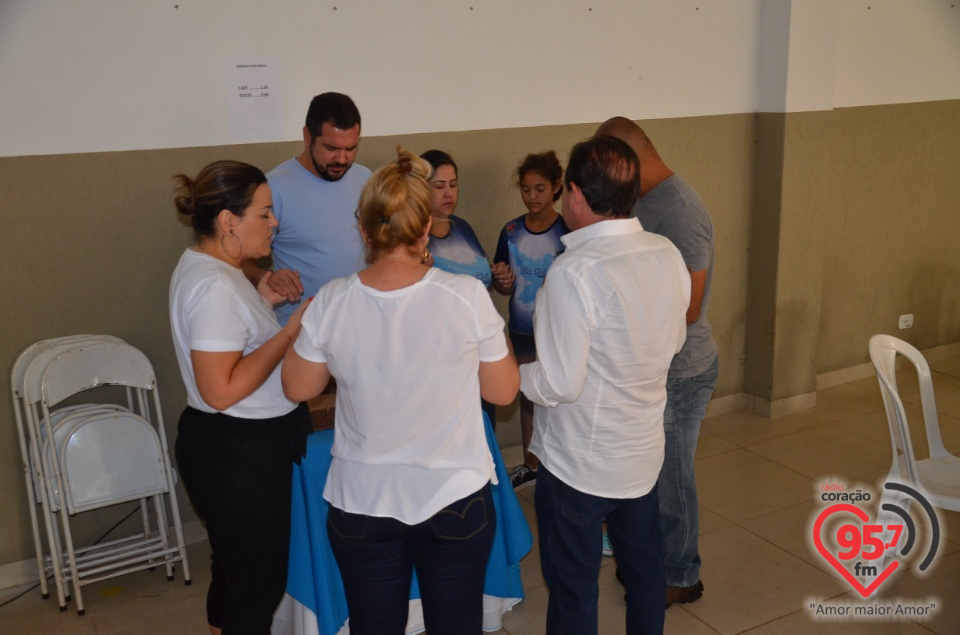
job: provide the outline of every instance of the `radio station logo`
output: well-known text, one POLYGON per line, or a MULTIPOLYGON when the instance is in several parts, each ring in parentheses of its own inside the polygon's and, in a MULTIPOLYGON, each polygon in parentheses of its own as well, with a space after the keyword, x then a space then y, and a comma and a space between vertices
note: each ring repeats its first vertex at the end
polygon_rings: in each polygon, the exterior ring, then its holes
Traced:
MULTIPOLYGON (((810 537, 813 548, 839 575, 853 589, 864 598, 873 597, 895 572, 914 566, 919 561, 915 574, 922 575, 928 571, 935 558, 940 541, 941 524, 933 507, 923 494, 907 484, 890 481, 883 484, 884 495, 879 505, 870 492, 858 489, 851 492, 841 483, 835 481, 820 485, 819 501, 829 505, 818 512, 812 523, 810 537), (873 517, 868 510, 877 507, 873 517)), ((922 617, 935 613, 937 601, 920 602, 898 601, 895 606, 875 606, 868 613, 864 607, 834 603, 830 605, 812 602, 808 606, 816 616, 872 616, 876 615, 922 617)))

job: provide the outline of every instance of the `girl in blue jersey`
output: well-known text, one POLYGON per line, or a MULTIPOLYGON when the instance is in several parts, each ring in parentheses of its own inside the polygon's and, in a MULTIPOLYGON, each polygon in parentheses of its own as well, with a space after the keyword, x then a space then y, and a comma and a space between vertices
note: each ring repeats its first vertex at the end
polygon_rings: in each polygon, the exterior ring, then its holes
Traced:
MULTIPOLYGON (((537 291, 541 288, 548 268, 565 247, 559 238, 569 231, 553 204, 561 195, 562 168, 554 151, 548 151, 540 154, 528 154, 518 168, 516 174, 523 202, 529 212, 506 223, 500 235, 492 268, 494 289, 505 295, 510 295, 509 312, 509 332, 519 364, 530 363, 536 359, 533 332, 533 314, 537 291)), ((533 431, 533 404, 520 393, 521 429, 525 462, 511 472, 511 482, 516 489, 535 483, 539 459, 528 451, 533 431)))

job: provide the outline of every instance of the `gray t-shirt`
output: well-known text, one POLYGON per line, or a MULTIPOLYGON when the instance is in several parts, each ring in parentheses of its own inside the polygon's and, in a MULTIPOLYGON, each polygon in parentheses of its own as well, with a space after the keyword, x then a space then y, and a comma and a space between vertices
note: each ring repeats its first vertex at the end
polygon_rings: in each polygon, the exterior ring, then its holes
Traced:
POLYGON ((690 271, 707 270, 706 280, 700 314, 696 322, 687 326, 687 337, 682 349, 673 359, 669 373, 670 377, 693 377, 706 371, 717 354, 717 348, 707 316, 711 292, 714 254, 714 236, 712 222, 704 204, 695 191, 679 176, 675 174, 659 184, 636 202, 631 215, 637 216, 645 230, 667 237, 677 247, 690 271))

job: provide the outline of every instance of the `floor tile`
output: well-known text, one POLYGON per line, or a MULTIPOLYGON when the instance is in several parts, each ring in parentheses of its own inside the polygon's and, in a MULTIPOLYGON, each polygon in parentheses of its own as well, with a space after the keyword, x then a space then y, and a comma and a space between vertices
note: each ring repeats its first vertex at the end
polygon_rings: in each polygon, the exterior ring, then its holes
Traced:
POLYGON ((929 365, 932 371, 936 371, 956 377, 960 378, 960 356, 931 363, 929 365))
POLYGON ((701 505, 729 520, 737 521, 771 512, 810 499, 813 481, 809 478, 744 449, 738 449, 702 460, 697 465, 698 496, 701 505))
POLYGON ((832 422, 860 415, 871 411, 883 409, 883 402, 878 391, 864 389, 851 384, 843 384, 817 391, 817 405, 805 412, 827 422, 832 422))
POLYGON ((765 440, 787 435, 807 428, 825 425, 823 419, 816 417, 805 411, 779 417, 771 418, 747 411, 738 411, 709 418, 703 422, 703 430, 737 445, 744 447, 765 440))
POLYGON ((708 533, 733 525, 732 521, 708 509, 702 505, 700 505, 699 515, 700 535, 708 533))
MULTIPOLYGON (((960 633, 960 513, 937 510, 943 536, 929 574, 921 576, 913 558, 883 585, 874 603, 936 601, 939 611, 928 620, 884 621, 815 621, 807 607, 812 602, 852 605, 864 601, 809 544, 814 517, 825 504, 815 498, 825 478, 842 481, 848 489, 881 487, 891 460, 889 433, 876 379, 870 377, 819 391, 816 408, 773 419, 742 410, 704 420, 696 461, 700 503, 700 546, 705 594, 699 602, 671 607, 664 616, 667 635, 703 635, 721 633, 779 634, 823 633, 827 635, 960 633)), ((0 633, 40 635, 92 635, 205 633, 205 595, 209 580, 209 543, 201 542, 188 548, 194 584, 184 587, 179 570, 175 581, 169 584, 161 571, 135 573, 83 587, 87 614, 78 618, 71 603, 68 612, 58 612, 55 600, 43 601, 36 590, 0 609, 0 633)), ((534 502, 535 486, 517 492, 534 536, 533 550, 520 564, 526 599, 504 615, 502 634, 525 635, 544 632, 548 592, 541 575, 534 502)), ((960 357, 931 364, 942 435, 947 448, 960 455, 960 357)), ((600 635, 624 635, 625 604, 621 585, 614 579, 615 559, 603 558, 600 575, 600 635)), ((908 387, 909 370, 899 374, 916 453, 926 457, 926 440, 917 391, 908 387)), ((503 453, 519 462, 520 448, 509 448, 503 453)), ((0 591, 0 603, 12 596, 15 590, 0 591)), ((924 552, 926 543, 920 541, 917 557, 924 552)))
POLYGON ((892 456, 889 443, 880 443, 843 429, 843 423, 834 425, 817 427, 749 446, 749 451, 818 481, 839 479, 849 485, 858 482, 875 483, 889 472, 892 456))
POLYGON ((696 459, 701 459, 735 449, 739 446, 706 431, 701 430, 697 445, 696 454, 696 459))
POLYGON ((196 633, 200 635, 208 631, 206 624, 206 593, 201 593, 176 602, 156 603, 136 613, 97 619, 97 635, 125 635, 140 632, 144 624, 150 624, 149 634, 154 635, 181 635, 185 633, 196 633))
POLYGON ((927 577, 922 578, 911 575, 907 572, 890 580, 890 586, 882 588, 887 597, 919 601, 929 599, 937 604, 938 612, 928 621, 919 622, 925 627, 937 633, 954 635, 960 631, 960 561, 960 551, 944 557, 927 577))
POLYGON ((800 559, 822 570, 830 575, 834 575, 832 568, 814 549, 811 544, 812 525, 819 508, 812 499, 812 490, 810 499, 799 504, 782 509, 772 513, 742 521, 740 525, 754 534, 800 559))
POLYGON ((698 601, 683 607, 720 633, 734 634, 762 624, 800 609, 808 596, 827 598, 841 594, 846 590, 836 579, 740 527, 731 527, 702 536, 700 547, 703 559, 702 577, 705 587, 704 596, 698 601))

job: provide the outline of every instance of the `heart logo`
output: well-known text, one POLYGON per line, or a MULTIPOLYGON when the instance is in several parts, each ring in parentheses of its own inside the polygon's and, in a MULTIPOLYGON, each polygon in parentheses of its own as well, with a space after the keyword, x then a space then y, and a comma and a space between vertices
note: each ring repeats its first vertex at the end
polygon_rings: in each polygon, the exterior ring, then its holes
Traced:
POLYGON ((875 590, 899 567, 899 560, 893 560, 876 578, 868 587, 864 587, 842 564, 833 554, 829 552, 822 542, 821 533, 822 526, 828 517, 835 513, 842 512, 848 512, 857 516, 864 523, 869 522, 869 517, 865 511, 853 505, 847 504, 838 504, 827 507, 818 517, 813 528, 813 537, 816 548, 823 557, 828 562, 865 598, 869 596, 875 590))

